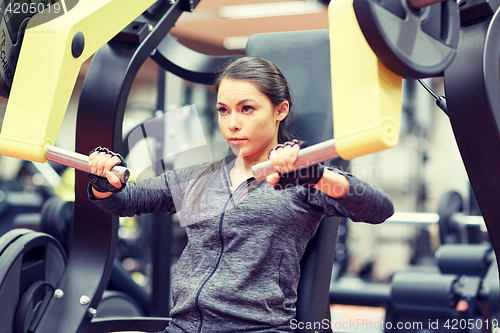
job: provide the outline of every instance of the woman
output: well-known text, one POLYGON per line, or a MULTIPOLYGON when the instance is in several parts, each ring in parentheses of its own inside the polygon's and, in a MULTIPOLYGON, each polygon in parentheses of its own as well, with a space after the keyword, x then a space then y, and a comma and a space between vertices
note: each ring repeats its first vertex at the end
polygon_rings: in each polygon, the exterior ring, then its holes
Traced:
POLYGON ((365 183, 346 173, 320 166, 313 166, 300 172, 291 172, 301 144, 291 138, 288 125, 292 103, 286 79, 275 65, 265 59, 245 57, 231 63, 216 81, 218 118, 221 131, 234 154, 212 164, 203 164, 169 172, 156 178, 124 186, 109 170, 121 161, 119 157, 100 148, 89 155, 91 168, 102 177, 91 177, 89 196, 99 207, 113 214, 129 216, 154 212, 179 212, 181 223, 185 225, 189 241, 173 271, 172 289, 173 307, 171 313, 172 321, 165 332, 292 332, 291 321, 295 316, 295 305, 300 272, 299 263, 308 242, 316 231, 323 216, 344 216, 356 221, 380 223, 393 214, 393 205, 388 195, 378 188, 365 183), (252 177, 251 166, 269 159, 277 172, 267 176, 266 181, 257 181, 252 177))

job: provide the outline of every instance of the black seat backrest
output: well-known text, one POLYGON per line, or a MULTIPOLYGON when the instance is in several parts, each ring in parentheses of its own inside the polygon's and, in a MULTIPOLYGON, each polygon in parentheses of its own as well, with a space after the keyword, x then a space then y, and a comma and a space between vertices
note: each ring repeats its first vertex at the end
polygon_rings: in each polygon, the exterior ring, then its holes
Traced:
MULTIPOLYGON (((309 146, 333 138, 333 128, 329 34, 328 30, 313 30, 307 31, 272 33, 254 35, 250 37, 244 55, 265 58, 275 63, 281 70, 287 79, 291 91, 295 124, 295 131, 299 139, 306 141, 309 146)), ((319 229, 308 245, 301 261, 301 276, 298 289, 297 313, 296 322, 321 323, 323 319, 328 318, 326 314, 329 309, 329 289, 331 278, 335 246, 340 218, 325 218, 321 223, 319 229)), ((330 165, 334 165, 344 168, 348 165, 346 161, 340 160, 330 161, 330 165)), ((320 327, 317 332, 324 332, 320 327)), ((295 332, 303 332, 298 328, 295 332)))

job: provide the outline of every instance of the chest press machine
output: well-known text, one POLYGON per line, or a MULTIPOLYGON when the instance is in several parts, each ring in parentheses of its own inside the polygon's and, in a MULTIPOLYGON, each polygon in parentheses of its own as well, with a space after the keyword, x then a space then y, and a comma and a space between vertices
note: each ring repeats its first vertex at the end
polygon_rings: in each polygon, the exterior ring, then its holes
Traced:
MULTIPOLYGON (((76 151, 86 152, 101 144, 119 152, 122 148, 122 123, 126 99, 134 77, 142 63, 150 56, 165 69, 194 82, 210 84, 214 70, 233 58, 207 56, 187 49, 169 36, 168 32, 182 12, 194 10, 199 0, 180 0, 168 2, 116 0, 88 0, 73 4, 68 12, 43 24, 29 23, 23 39, 12 45, 12 54, 20 49, 18 64, 9 64, 12 73, 15 68, 15 79, 10 86, 4 69, 3 88, 9 100, 0 138, 0 154, 38 162, 52 160, 88 171, 81 156, 53 147, 81 64, 98 50, 87 73, 78 109, 76 151), (32 99, 24 98, 27 90, 32 99), (94 22, 107 22, 105 27, 94 22)), ((496 251, 500 245, 495 238, 497 209, 490 196, 500 179, 493 171, 500 157, 500 149, 481 151, 480 134, 487 135, 491 147, 499 148, 498 129, 494 120, 499 112, 492 93, 498 85, 498 75, 488 76, 483 72, 474 88, 480 90, 483 101, 469 95, 467 103, 458 97, 452 98, 460 88, 463 63, 452 62, 455 57, 469 59, 468 51, 457 51, 457 4, 450 1, 420 9, 396 2, 377 7, 375 1, 354 1, 354 11, 351 1, 345 0, 330 6, 330 42, 335 140, 302 150, 300 160, 321 162, 339 156, 348 159, 392 147, 397 143, 400 119, 401 77, 429 77, 443 74, 454 84, 446 86, 452 123, 461 150, 466 164, 496 251), (470 120, 465 114, 480 104, 482 116, 473 123, 483 129, 472 133, 473 140, 458 139, 465 133, 470 134, 470 126, 461 126, 470 120), (418 53, 430 43, 435 53, 418 53), (439 23, 437 28, 432 24, 421 30, 424 21, 439 23), (492 175, 486 181, 480 173, 492 175), (493 164, 483 156, 493 156, 493 164)), ((97 209, 86 198, 87 177, 85 173, 76 173, 75 223, 71 251, 68 257, 54 239, 47 235, 26 230, 15 230, 0 238, 0 299, 11 306, 0 315, 0 323, 13 323, 5 332, 80 332, 108 330, 113 321, 90 322, 109 277, 116 247, 118 220, 97 209)), ((486 37, 476 52, 483 52, 488 65, 476 61, 475 70, 491 66, 491 73, 497 73, 500 48, 493 28, 498 20, 487 11, 482 17, 474 16, 462 30, 462 36, 479 20, 486 37)), ((161 330, 168 319, 156 318, 114 321, 118 330, 161 330)), ((303 307, 298 305, 298 321, 321 321, 327 308, 325 291, 325 303, 304 296, 313 311, 300 312, 303 307)), ((336 234, 336 227, 326 232, 322 223, 317 238, 327 238, 336 234)), ((310 252, 312 260, 322 249, 321 240, 316 239, 310 252)), ((257 179, 267 172, 264 164, 254 170, 257 179)), ((323 275, 331 273, 331 268, 323 269, 323 275)), ((333 244, 331 240, 326 244, 331 251, 333 244)), ((322 276, 323 284, 329 277, 322 276)))

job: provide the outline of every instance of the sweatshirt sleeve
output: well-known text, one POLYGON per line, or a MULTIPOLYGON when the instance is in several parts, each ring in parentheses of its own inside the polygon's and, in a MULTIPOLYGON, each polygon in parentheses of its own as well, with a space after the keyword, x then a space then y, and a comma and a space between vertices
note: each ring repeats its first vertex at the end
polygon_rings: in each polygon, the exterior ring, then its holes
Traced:
POLYGON ((383 222, 394 214, 394 207, 391 199, 389 195, 379 187, 364 182, 350 174, 334 168, 327 168, 332 171, 343 175, 349 180, 349 188, 348 193, 345 197, 338 199, 333 198, 318 190, 312 189, 307 198, 307 202, 323 212, 327 216, 336 216, 347 217, 356 222, 365 222, 375 224, 383 222))
POLYGON ((105 199, 97 199, 93 196, 90 183, 88 189, 88 195, 90 200, 103 210, 113 215, 124 216, 129 216, 140 215, 150 213, 176 213, 182 202, 184 194, 191 176, 201 166, 194 166, 177 170, 173 170, 154 178, 147 179, 136 183, 128 183, 121 192, 113 194, 109 197, 105 199))

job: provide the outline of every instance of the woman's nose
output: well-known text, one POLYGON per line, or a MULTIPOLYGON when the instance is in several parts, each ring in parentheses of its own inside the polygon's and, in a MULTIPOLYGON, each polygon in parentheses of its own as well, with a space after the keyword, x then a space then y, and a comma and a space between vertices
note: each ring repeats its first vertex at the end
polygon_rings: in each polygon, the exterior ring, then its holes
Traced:
POLYGON ((240 119, 239 118, 237 113, 235 112, 233 112, 230 117, 229 122, 229 129, 233 131, 236 131, 241 129, 240 119))

